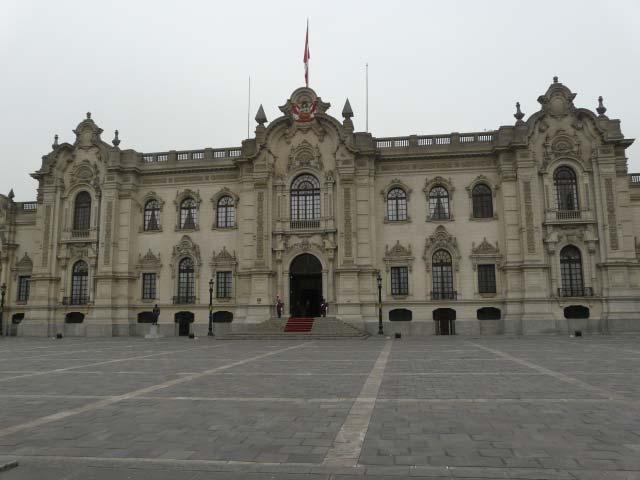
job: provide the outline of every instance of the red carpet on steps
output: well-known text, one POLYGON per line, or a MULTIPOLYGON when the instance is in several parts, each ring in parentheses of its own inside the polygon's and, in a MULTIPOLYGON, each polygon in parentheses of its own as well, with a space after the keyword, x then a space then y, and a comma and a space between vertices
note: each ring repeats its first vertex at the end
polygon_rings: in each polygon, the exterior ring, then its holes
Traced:
POLYGON ((310 332, 312 329, 314 321, 314 318, 308 317, 290 317, 288 320, 284 330, 284 332, 310 332))

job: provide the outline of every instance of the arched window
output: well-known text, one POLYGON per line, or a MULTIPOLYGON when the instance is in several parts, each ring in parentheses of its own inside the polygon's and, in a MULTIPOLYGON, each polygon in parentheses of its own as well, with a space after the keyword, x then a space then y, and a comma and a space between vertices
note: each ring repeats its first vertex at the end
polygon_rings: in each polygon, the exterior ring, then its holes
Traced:
POLYGON ((159 217, 160 207, 159 203, 156 199, 152 199, 147 201, 144 208, 144 231, 152 231, 159 230, 160 227, 159 222, 159 217))
POLYGON ((78 193, 75 199, 73 223, 73 230, 79 232, 83 231, 87 232, 90 228, 91 206, 92 201, 89 192, 83 191, 78 193))
POLYGON ((320 185, 318 179, 314 176, 310 174, 302 174, 295 179, 292 184, 290 193, 291 199, 291 215, 292 227, 297 228, 319 227, 320 211, 320 185))
POLYGON ((554 173, 554 183, 556 191, 557 205, 557 210, 579 210, 578 196, 577 191, 577 181, 575 172, 570 168, 566 166, 561 166, 556 169, 554 173))
POLYGON ((429 191, 429 220, 444 220, 450 218, 449 203, 449 197, 448 192, 443 186, 436 186, 429 191))
POLYGON ((79 260, 73 266, 72 270, 71 293, 70 305, 80 305, 88 303, 88 266, 86 262, 82 260, 79 260))
POLYGON ((433 254, 432 261, 432 281, 433 285, 432 292, 432 297, 434 300, 449 299, 455 299, 456 295, 453 289, 453 277, 452 258, 448 251, 440 249, 433 254))
POLYGON ((492 191, 486 184, 480 183, 475 186, 472 191, 473 217, 476 218, 489 218, 493 217, 492 191))
POLYGON ((393 188, 388 192, 387 199, 387 217, 388 221, 400 221, 407 220, 407 196, 404 190, 400 188, 393 188))
POLYGON ((196 216, 197 206, 196 201, 192 198, 187 198, 183 200, 180 206, 180 229, 196 229, 196 216))
POLYGON ((560 296, 584 296, 585 292, 583 280, 583 275, 581 253, 577 247, 570 245, 563 248, 560 253, 561 280, 562 286, 560 296))
POLYGON ((191 258, 187 257, 180 260, 178 268, 178 290, 177 303, 195 303, 195 273, 193 261, 191 258))
POLYGON ((230 228, 235 226, 235 204, 234 199, 230 196, 226 195, 218 200, 217 205, 217 218, 216 220, 218 228, 230 228))

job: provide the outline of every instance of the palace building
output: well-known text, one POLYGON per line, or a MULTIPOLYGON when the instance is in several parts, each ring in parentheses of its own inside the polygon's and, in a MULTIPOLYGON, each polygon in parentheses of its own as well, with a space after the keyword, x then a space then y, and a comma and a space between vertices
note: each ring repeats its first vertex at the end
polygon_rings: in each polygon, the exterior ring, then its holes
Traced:
POLYGON ((3 331, 8 335, 144 336, 155 303, 160 307, 159 327, 162 335, 207 334, 211 303, 215 326, 242 332, 275 316, 276 295, 284 301, 285 315, 318 316, 322 298, 328 303, 329 315, 375 334, 378 326, 378 282, 385 331, 416 335, 449 334, 509 334, 640 331, 640 175, 628 175, 625 149, 634 142, 621 134, 620 121, 609 119, 601 98, 596 112, 574 105, 575 94, 556 79, 538 99, 541 108, 526 119, 518 104, 514 123, 492 131, 382 138, 354 130, 352 110, 347 99, 339 120, 329 113, 330 106, 307 87, 297 89, 280 109, 282 115, 269 123, 261 106, 257 113, 254 138, 245 139, 239 147, 144 153, 121 147, 117 131, 110 145, 90 114, 78 124, 69 143, 56 140, 33 176, 39 183, 36 202, 14 202, 12 193, 0 196, 0 280, 4 286, 3 331))

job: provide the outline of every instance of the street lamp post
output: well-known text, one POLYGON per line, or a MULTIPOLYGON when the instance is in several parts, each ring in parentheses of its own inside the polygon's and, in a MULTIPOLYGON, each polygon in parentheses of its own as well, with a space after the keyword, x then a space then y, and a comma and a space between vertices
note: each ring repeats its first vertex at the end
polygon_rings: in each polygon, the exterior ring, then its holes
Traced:
POLYGON ((382 277, 380 272, 378 269, 377 273, 376 278, 378 290, 378 335, 384 335, 382 319, 382 298, 381 294, 382 290, 382 277))
POLYGON ((214 281, 212 277, 209 282, 209 292, 210 296, 209 301, 209 317, 208 332, 208 336, 212 336, 214 335, 213 326, 213 293, 214 281))
MULTIPOLYGON (((0 335, 4 335, 3 324, 5 296, 6 294, 6 288, 7 288, 5 283, 3 283, 0 287, 0 335)), ((7 327, 7 337, 9 333, 9 327, 7 327)))

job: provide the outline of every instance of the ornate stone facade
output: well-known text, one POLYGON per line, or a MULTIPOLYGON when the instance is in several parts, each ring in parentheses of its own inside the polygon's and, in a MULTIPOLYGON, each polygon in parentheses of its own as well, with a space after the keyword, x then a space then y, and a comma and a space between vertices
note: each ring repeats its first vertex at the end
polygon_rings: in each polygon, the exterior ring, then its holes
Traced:
POLYGON ((74 131, 75 137, 69 143, 56 141, 33 176, 39 183, 37 202, 16 203, 11 196, 0 195, 0 280, 8 285, 3 327, 19 335, 142 335, 145 329, 137 320, 155 302, 161 307, 160 328, 166 336, 190 330, 202 335, 207 330, 210 288, 213 308, 236 329, 271 318, 276 294, 284 300, 286 309, 325 297, 330 314, 373 331, 377 330, 377 273, 382 274, 383 310, 387 330, 420 335, 451 331, 437 322, 455 320, 457 334, 570 332, 577 329, 599 332, 640 330, 640 262, 640 175, 628 176, 625 150, 633 141, 622 136, 619 120, 609 120, 602 102, 595 112, 574 106, 575 94, 555 79, 539 100, 541 108, 526 119, 518 104, 514 124, 493 131, 377 138, 366 132, 354 132, 352 109, 347 99, 340 121, 329 114, 330 105, 309 88, 298 88, 280 109, 283 115, 269 123, 261 106, 256 117, 255 135, 236 148, 141 153, 121 147, 127 142, 116 134, 110 146, 89 113, 74 131), (389 321, 391 310, 411 310, 405 321, 389 321), (17 301, 27 282, 28 301, 17 301))

